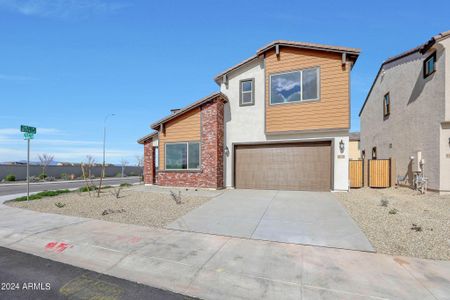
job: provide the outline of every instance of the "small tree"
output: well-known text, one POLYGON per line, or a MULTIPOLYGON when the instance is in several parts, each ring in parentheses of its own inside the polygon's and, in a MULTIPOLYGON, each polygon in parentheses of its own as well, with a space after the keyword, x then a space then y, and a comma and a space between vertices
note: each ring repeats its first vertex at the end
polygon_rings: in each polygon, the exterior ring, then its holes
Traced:
POLYGON ((46 170, 47 166, 51 164, 53 162, 54 158, 54 156, 53 155, 44 153, 45 154, 39 154, 38 157, 40 161, 40 165, 42 168, 42 174, 46 175, 46 170))
POLYGON ((129 162, 127 160, 123 159, 121 161, 121 166, 122 168, 121 173, 122 177, 124 177, 125 169, 125 168, 128 164, 129 162))
POLYGON ((86 161, 85 165, 87 169, 88 177, 91 178, 92 176, 92 169, 95 165, 95 158, 93 156, 89 155, 86 156, 86 161))
POLYGON ((144 170, 143 171, 144 163, 144 156, 142 155, 136 155, 135 158, 137 162, 137 167, 139 167, 140 171, 139 177, 140 175, 141 180, 143 180, 143 176, 144 170))

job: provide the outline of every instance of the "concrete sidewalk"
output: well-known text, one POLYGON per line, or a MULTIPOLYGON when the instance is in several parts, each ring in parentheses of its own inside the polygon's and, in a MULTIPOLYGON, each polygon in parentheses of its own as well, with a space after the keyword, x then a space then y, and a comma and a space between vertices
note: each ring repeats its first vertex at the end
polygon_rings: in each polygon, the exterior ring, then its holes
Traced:
POLYGON ((235 238, 205 234, 152 228, 58 215, 39 213, 0 205, 0 246, 2 246, 109 275, 192 296, 207 299, 422 299, 450 299, 450 262, 398 257, 355 251, 235 238))

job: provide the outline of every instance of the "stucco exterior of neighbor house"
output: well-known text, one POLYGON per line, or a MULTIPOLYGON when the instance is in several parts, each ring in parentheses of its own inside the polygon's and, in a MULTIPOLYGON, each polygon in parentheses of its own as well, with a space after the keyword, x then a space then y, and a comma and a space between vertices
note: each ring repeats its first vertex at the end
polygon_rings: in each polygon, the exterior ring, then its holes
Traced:
POLYGON ((397 177, 407 184, 412 185, 415 172, 422 172, 424 176, 428 178, 428 189, 444 192, 450 192, 450 30, 433 37, 425 43, 413 49, 386 60, 381 66, 372 87, 360 112, 361 128, 361 149, 368 159, 375 158, 382 159, 391 158, 395 159, 397 177))
POLYGON ((360 136, 359 132, 351 132, 349 136, 349 159, 352 160, 359 160, 363 157, 361 155, 360 142, 360 136))
POLYGON ((144 145, 145 160, 144 165, 145 183, 167 186, 178 186, 222 188, 277 189, 326 191, 348 191, 348 173, 350 112, 350 72, 359 55, 359 49, 289 41, 275 41, 256 51, 255 55, 221 73, 214 78, 219 87, 220 91, 197 101, 185 108, 174 111, 169 116, 149 126, 155 131, 137 141, 144 145))

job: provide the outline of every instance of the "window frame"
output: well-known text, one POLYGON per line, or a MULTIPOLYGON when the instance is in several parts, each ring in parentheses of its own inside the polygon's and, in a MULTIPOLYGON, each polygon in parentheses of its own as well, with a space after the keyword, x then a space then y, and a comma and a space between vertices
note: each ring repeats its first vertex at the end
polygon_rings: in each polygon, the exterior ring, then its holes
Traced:
POLYGON ((255 94, 254 96, 255 90, 255 78, 249 78, 247 79, 243 79, 239 81, 239 105, 242 106, 251 106, 255 104, 255 94), (250 93, 247 91, 243 91, 243 83, 246 82, 251 82, 252 88, 250 92, 251 94, 251 102, 245 103, 243 101, 243 93, 250 93))
POLYGON ((431 54, 424 60, 423 65, 423 75, 424 79, 430 76, 434 73, 436 72, 436 51, 435 51, 431 54), (432 72, 428 73, 427 72, 427 62, 431 60, 432 58, 433 60, 433 65, 434 67, 432 72))
POLYGON ((269 76, 269 87, 268 85, 269 91, 268 90, 269 95, 269 105, 278 105, 293 104, 297 104, 311 102, 320 101, 321 97, 321 71, 320 66, 312 66, 314 67, 310 67, 302 69, 297 69, 288 71, 273 73, 272 72, 269 76), (272 103, 272 89, 271 91, 272 83, 272 77, 274 76, 293 73, 297 72, 301 73, 300 74, 300 100, 287 102, 276 103, 272 103), (308 99, 304 100, 303 97, 303 72, 309 70, 313 70, 313 69, 317 70, 317 97, 312 99, 308 99))
POLYGON ((179 142, 170 142, 164 143, 164 170, 167 171, 200 171, 202 163, 201 158, 202 157, 201 152, 201 142, 199 141, 183 141, 179 142), (182 144, 186 145, 186 159, 187 157, 186 164, 186 169, 168 169, 167 166, 167 146, 170 145, 180 145, 178 144, 182 144), (198 144, 199 146, 199 167, 197 168, 189 168, 189 144, 198 144))
POLYGON ((391 104, 390 91, 383 96, 383 116, 384 118, 388 118, 390 116, 391 110, 391 104), (386 96, 388 99, 388 103, 386 103, 386 96))

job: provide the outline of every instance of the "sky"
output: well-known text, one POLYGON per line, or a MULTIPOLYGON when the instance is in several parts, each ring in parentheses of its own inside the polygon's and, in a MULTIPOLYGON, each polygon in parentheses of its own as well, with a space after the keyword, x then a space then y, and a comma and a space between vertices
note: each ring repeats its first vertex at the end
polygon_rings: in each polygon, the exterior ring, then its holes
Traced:
POLYGON ((182 107, 220 89, 212 79, 220 72, 255 54, 256 50, 274 40, 282 39, 362 48, 361 54, 351 74, 351 122, 353 131, 359 130, 359 111, 381 63, 389 57, 419 45, 438 33, 450 30, 450 1, 384 1, 232 1, 66 0, 0 0, 0 161, 26 160, 26 143, 18 130, 21 124, 37 127, 38 132, 31 144, 31 160, 37 160, 37 154, 52 153, 57 161, 82 162, 88 154, 101 163, 104 120, 106 115, 114 113, 106 122, 107 133, 106 144, 107 162, 119 163, 123 160, 136 164, 136 155, 142 155, 144 148, 135 141, 150 132, 149 124, 167 115, 170 109, 182 107))

